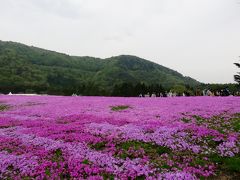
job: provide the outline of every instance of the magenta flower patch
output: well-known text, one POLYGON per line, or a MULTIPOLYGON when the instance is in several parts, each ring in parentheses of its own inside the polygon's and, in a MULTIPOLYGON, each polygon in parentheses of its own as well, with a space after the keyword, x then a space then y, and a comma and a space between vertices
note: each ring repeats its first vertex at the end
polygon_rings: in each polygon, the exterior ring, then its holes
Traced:
POLYGON ((185 179, 218 178, 224 177, 233 178, 240 177, 240 98, 236 97, 187 97, 165 98, 128 98, 106 97, 72 97, 50 96, 0 96, 0 179, 123 179, 185 179))

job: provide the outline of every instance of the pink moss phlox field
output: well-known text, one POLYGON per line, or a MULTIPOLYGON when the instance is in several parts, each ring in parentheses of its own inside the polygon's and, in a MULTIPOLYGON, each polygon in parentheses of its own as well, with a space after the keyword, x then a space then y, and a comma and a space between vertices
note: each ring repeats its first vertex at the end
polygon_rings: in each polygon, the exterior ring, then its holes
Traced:
POLYGON ((106 97, 72 97, 50 96, 2 96, 0 98, 0 105, 4 106, 0 112, 0 179, 102 179, 189 179, 199 179, 203 177, 219 177, 231 169, 235 175, 239 167, 228 166, 231 162, 236 163, 240 162, 240 132, 240 98, 236 97, 187 97, 165 98, 128 98, 106 97))

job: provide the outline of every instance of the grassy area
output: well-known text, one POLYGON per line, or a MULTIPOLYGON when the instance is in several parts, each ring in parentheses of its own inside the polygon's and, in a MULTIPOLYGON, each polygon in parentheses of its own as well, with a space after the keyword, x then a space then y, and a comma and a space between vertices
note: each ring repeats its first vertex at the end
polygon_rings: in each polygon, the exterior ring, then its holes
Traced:
POLYGON ((112 111, 120 111, 125 110, 131 107, 127 105, 120 105, 118 106, 110 106, 112 111))
POLYGON ((159 146, 155 144, 138 141, 125 141, 127 142, 123 142, 117 145, 117 149, 121 151, 121 154, 117 155, 121 158, 124 159, 128 158, 127 157, 131 159, 138 158, 138 156, 141 156, 146 155, 153 158, 154 159, 155 157, 165 153, 171 153, 171 149, 168 148, 163 146, 159 146))
POLYGON ((193 115, 192 118, 193 119, 185 117, 180 120, 184 122, 185 123, 191 123, 195 122, 198 126, 203 125, 207 126, 209 128, 214 129, 218 131, 223 134, 225 134, 231 132, 240 132, 240 114, 236 114, 231 117, 232 118, 226 119, 220 115, 218 116, 213 116, 212 118, 206 119, 199 116, 193 115))
POLYGON ((9 109, 10 108, 9 105, 4 104, 0 104, 0 111, 4 111, 9 109))
POLYGON ((90 147, 92 149, 94 149, 98 151, 106 149, 105 148, 107 143, 105 142, 99 142, 95 144, 91 144, 90 147))

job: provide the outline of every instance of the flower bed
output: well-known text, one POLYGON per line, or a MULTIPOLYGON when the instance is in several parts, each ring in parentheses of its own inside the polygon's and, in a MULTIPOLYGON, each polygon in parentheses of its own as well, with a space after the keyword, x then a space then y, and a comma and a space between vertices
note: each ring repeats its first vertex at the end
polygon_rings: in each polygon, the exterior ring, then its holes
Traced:
POLYGON ((50 96, 0 96, 0 178, 21 179, 25 178, 48 179, 172 179, 233 178, 240 176, 240 156, 239 152, 240 144, 240 97, 193 97, 159 98, 127 98, 105 97, 72 97, 50 96))

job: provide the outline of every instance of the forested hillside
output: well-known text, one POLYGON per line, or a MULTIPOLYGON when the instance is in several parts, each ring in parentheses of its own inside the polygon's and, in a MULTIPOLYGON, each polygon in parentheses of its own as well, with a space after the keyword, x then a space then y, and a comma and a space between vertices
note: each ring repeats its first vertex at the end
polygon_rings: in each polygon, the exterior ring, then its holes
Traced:
POLYGON ((114 94, 114 88, 124 86, 136 86, 137 84, 145 86, 156 86, 167 89, 181 85, 181 86, 194 87, 200 84, 199 82, 189 77, 185 77, 181 74, 175 71, 150 61, 133 56, 124 55, 103 59, 91 57, 83 57, 71 56, 22 44, 13 42, 8 42, 0 41, 0 92, 5 93, 11 92, 18 93, 20 92, 25 93, 42 93, 68 95, 75 93, 86 95, 110 95, 114 94))

